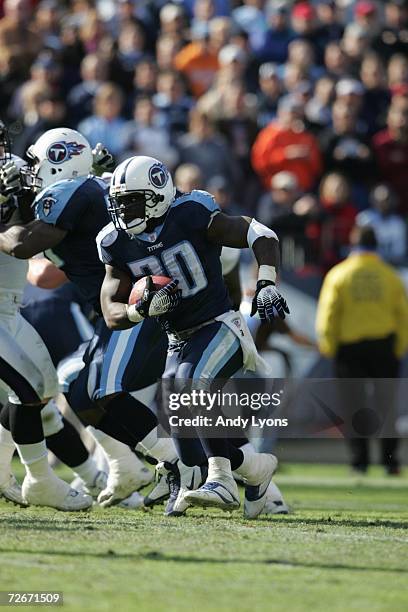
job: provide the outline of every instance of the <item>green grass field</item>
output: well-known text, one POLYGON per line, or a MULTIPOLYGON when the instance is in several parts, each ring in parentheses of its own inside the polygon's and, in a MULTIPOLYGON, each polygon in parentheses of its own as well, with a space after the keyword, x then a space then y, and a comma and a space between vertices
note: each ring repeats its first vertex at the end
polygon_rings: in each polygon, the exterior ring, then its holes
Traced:
POLYGON ((349 477, 346 466, 311 466, 287 464, 276 478, 293 510, 291 515, 245 521, 239 511, 231 515, 216 511, 192 510, 185 519, 166 519, 159 508, 149 513, 116 509, 71 515, 43 509, 19 509, 0 501, 0 590, 58 590, 64 592, 65 610, 162 612, 207 611, 340 611, 408 611, 408 477, 386 479, 377 467, 369 477, 359 480, 349 477))

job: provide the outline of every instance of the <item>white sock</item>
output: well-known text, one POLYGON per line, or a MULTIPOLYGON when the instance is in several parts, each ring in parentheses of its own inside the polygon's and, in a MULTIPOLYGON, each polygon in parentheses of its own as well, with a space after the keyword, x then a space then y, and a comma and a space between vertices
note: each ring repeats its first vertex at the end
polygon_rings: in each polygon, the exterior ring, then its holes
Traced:
POLYGON ((72 468, 74 474, 80 477, 84 482, 88 486, 93 486, 95 482, 96 477, 99 471, 96 463, 93 458, 94 457, 89 456, 87 460, 81 464, 72 468))
POLYGON ((48 463, 48 454, 45 440, 40 442, 31 444, 15 444, 21 460, 25 467, 27 475, 36 480, 46 478, 53 475, 52 470, 48 463))
POLYGON ((109 462, 122 459, 129 458, 129 456, 133 454, 128 446, 117 440, 113 438, 101 430, 88 426, 87 429, 90 433, 100 445, 103 449, 107 457, 109 462))
POLYGON ((9 474, 10 466, 11 462, 15 449, 15 445, 10 432, 4 426, 0 424, 0 478, 1 476, 1 472, 7 469, 7 477, 9 474))
POLYGON ((159 461, 167 461, 171 463, 175 462, 178 458, 176 449, 173 440, 170 438, 159 438, 157 435, 157 427, 155 427, 144 439, 137 444, 136 449, 144 454, 148 455, 159 461))
POLYGON ((231 464, 230 460, 224 457, 210 457, 208 460, 208 474, 207 481, 216 480, 221 477, 226 477, 233 478, 231 470, 231 464))

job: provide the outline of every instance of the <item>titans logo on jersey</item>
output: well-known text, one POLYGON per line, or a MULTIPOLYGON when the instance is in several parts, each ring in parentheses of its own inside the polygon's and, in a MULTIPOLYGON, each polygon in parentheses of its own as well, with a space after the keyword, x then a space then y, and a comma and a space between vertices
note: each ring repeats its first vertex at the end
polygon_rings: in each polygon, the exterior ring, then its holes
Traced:
POLYGON ((146 275, 163 275, 179 280, 179 285, 182 290, 182 303, 176 310, 166 316, 169 328, 178 331, 196 326, 229 310, 231 306, 223 279, 220 260, 221 248, 208 241, 206 231, 213 215, 221 210, 208 192, 196 190, 176 197, 169 210, 163 224, 152 233, 147 233, 131 236, 124 231, 117 231, 112 223, 102 230, 97 239, 99 254, 102 261, 127 272, 136 280, 146 275))
POLYGON ((47 257, 63 270, 69 279, 76 284, 85 300, 91 303, 97 312, 100 312, 99 294, 104 275, 104 268, 99 259, 95 243, 95 238, 100 231, 109 221, 106 205, 107 185, 103 180, 92 176, 59 181, 42 191, 37 197, 34 203, 36 218, 47 224, 51 224, 67 232, 62 241, 52 249, 45 253, 47 257))

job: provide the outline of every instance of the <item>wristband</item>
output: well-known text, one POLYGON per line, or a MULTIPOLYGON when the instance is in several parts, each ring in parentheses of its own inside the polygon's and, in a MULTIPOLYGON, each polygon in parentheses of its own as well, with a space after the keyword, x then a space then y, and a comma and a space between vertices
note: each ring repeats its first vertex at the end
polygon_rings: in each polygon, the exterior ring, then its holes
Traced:
POLYGON ((274 266, 268 265, 261 265, 259 266, 258 277, 258 281, 263 280, 271 281, 271 282, 275 284, 276 282, 276 270, 274 266))
POLYGON ((138 311, 135 304, 132 305, 126 305, 126 313, 129 320, 134 323, 138 323, 142 321, 144 318, 138 311))

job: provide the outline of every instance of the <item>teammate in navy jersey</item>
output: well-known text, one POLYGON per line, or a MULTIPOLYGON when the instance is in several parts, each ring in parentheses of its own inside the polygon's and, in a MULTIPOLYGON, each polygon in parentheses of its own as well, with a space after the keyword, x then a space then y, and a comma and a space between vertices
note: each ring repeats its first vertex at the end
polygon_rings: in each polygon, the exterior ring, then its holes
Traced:
MULTIPOLYGON (((158 317, 166 329, 169 337, 169 348, 164 377, 188 380, 192 386, 210 388, 215 378, 229 378, 243 367, 251 368, 256 360, 256 351, 244 322, 231 306, 223 279, 220 260, 221 247, 252 248, 260 266, 257 288, 253 303, 253 314, 258 311, 261 319, 266 321, 289 312, 285 301, 275 288, 276 270, 279 260, 279 248, 276 233, 253 220, 242 217, 228 217, 222 213, 210 194, 195 190, 188 194, 176 194, 170 174, 162 163, 150 157, 138 156, 126 160, 115 169, 110 188, 110 213, 113 221, 99 235, 97 240, 100 256, 107 269, 101 295, 103 315, 111 329, 126 329, 150 317, 158 317), (165 275, 173 280, 158 292, 146 290, 140 302, 129 306, 127 302, 133 281, 147 275, 165 275)), ((206 483, 198 489, 187 491, 181 482, 178 504, 182 510, 189 504, 233 509, 239 506, 238 491, 232 474, 235 470, 246 482, 245 514, 249 517, 257 516, 264 507, 267 488, 278 463, 274 456, 258 454, 247 455, 224 439, 210 439, 202 437, 201 441, 207 457, 209 469, 206 483)), ((191 462, 185 440, 178 439, 181 460, 191 462)))
MULTIPOLYGON (((89 174, 93 160, 90 145, 80 133, 66 128, 59 128, 45 133, 26 151, 31 163, 31 169, 25 171, 25 180, 38 194, 34 202, 35 220, 25 225, 15 225, 10 228, 0 226, 0 250, 19 258, 25 259, 43 251, 80 290, 84 298, 91 303, 96 313, 100 313, 99 293, 105 270, 98 258, 95 237, 108 220, 105 200, 107 185, 103 180, 89 174)), ((105 505, 126 497, 141 485, 132 464, 127 461, 121 466, 112 453, 112 440, 106 440, 102 431, 134 448, 139 448, 158 460, 166 459, 173 462, 177 461, 177 454, 171 440, 158 440, 155 434, 157 419, 150 409, 129 394, 154 382, 161 372, 160 366, 164 361, 166 338, 154 321, 148 321, 136 331, 113 333, 107 329, 102 317, 96 319, 94 335, 84 356, 85 365, 72 385, 68 398, 72 407, 84 421, 98 428, 98 440, 117 467, 116 472, 98 499, 105 505), (149 350, 152 357, 148 369, 140 357, 149 358, 149 350), (140 356, 133 359, 134 352, 140 356), (160 353, 156 359, 155 350, 160 353)))

